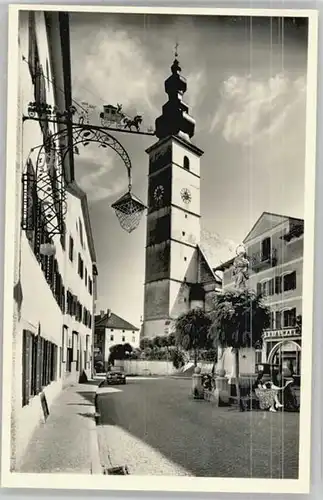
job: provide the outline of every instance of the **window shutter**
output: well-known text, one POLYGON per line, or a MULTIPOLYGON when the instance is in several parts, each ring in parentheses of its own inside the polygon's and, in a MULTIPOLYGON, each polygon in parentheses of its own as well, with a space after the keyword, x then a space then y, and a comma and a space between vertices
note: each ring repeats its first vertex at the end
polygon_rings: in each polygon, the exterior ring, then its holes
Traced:
POLYGON ((45 78, 42 66, 38 61, 38 64, 36 64, 35 83, 35 87, 34 91, 35 95, 35 99, 36 105, 37 105, 41 108, 42 106, 46 104, 46 85, 45 78))
POLYGON ((51 363, 52 361, 51 344, 48 340, 47 345, 47 384, 49 384, 51 380, 51 376, 50 378, 51 372, 51 363))
POLYGON ((296 271, 293 271, 291 275, 291 289, 296 289, 297 284, 296 279, 296 271))
POLYGON ((282 276, 279 276, 275 278, 275 293, 278 294, 282 293, 282 276))
POLYGON ((22 363, 22 406, 28 405, 30 394, 30 385, 31 351, 31 336, 28 331, 24 330, 23 333, 23 340, 22 363))
POLYGON ((63 285, 61 288, 61 308, 64 315, 66 311, 65 302, 65 288, 63 285))
POLYGON ((261 283, 257 283, 257 292, 258 296, 260 293, 261 295, 262 289, 261 283))
POLYGON ((36 37, 35 26, 35 13, 31 11, 29 13, 29 39, 28 56, 28 60, 29 70, 32 78, 33 84, 35 80, 36 67, 38 60, 38 53, 36 37))
POLYGON ((41 337, 37 335, 36 342, 37 361, 36 380, 36 393, 38 394, 42 389, 42 346, 41 337))

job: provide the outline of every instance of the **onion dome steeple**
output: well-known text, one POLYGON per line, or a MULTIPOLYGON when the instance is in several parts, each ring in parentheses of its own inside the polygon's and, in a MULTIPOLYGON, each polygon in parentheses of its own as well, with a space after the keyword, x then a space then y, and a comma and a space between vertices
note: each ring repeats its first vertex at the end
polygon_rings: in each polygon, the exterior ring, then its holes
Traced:
POLYGON ((178 55, 176 46, 175 58, 171 67, 171 76, 168 77, 165 82, 165 91, 168 95, 168 102, 162 106, 162 114, 156 120, 155 124, 156 136, 160 139, 173 135, 177 135, 187 140, 193 137, 195 128, 195 121, 188 113, 189 109, 188 105, 183 101, 183 95, 187 89, 187 85, 186 78, 181 75, 181 68, 177 57, 178 55))

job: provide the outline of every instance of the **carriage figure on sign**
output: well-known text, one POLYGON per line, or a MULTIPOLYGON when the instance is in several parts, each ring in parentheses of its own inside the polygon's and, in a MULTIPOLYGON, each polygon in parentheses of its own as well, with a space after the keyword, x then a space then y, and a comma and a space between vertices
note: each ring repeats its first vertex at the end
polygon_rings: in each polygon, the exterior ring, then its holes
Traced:
POLYGON ((100 113, 100 117, 101 119, 102 125, 111 124, 113 124, 117 126, 120 126, 122 121, 125 117, 125 115, 122 110, 122 106, 121 104, 117 104, 117 106, 112 105, 108 104, 110 105, 104 105, 103 108, 103 112, 100 113))
POLYGON ((115 106, 110 104, 103 106, 103 110, 100 114, 100 117, 102 125, 105 126, 113 125, 118 128, 129 129, 131 132, 133 128, 138 132, 140 131, 140 126, 143 121, 143 118, 141 114, 137 114, 132 118, 128 116, 123 112, 121 103, 115 106))

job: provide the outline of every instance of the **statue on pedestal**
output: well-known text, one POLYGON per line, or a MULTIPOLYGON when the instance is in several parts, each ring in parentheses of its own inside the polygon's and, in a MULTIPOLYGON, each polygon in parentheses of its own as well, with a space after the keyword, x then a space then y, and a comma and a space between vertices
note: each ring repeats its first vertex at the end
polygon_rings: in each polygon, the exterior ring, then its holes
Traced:
POLYGON ((235 278, 235 285, 236 289, 246 289, 247 282, 249 278, 249 272, 248 274, 249 264, 249 260, 248 260, 245 247, 242 245, 237 246, 236 254, 237 256, 234 261, 233 266, 234 264, 233 274, 235 278))

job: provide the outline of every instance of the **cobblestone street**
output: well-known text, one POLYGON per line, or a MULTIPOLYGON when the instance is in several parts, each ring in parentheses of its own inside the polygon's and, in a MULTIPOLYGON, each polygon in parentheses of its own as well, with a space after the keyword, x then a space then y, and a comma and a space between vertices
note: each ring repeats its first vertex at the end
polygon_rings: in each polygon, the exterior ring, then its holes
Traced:
POLYGON ((104 388, 98 397, 98 408, 101 415, 101 425, 97 426, 101 461, 107 467, 127 464, 130 474, 183 475, 223 477, 291 478, 298 478, 298 448, 299 414, 291 413, 247 412, 243 413, 231 408, 218 408, 204 401, 194 401, 189 397, 191 381, 184 379, 146 379, 134 378, 128 380, 127 386, 104 388))

